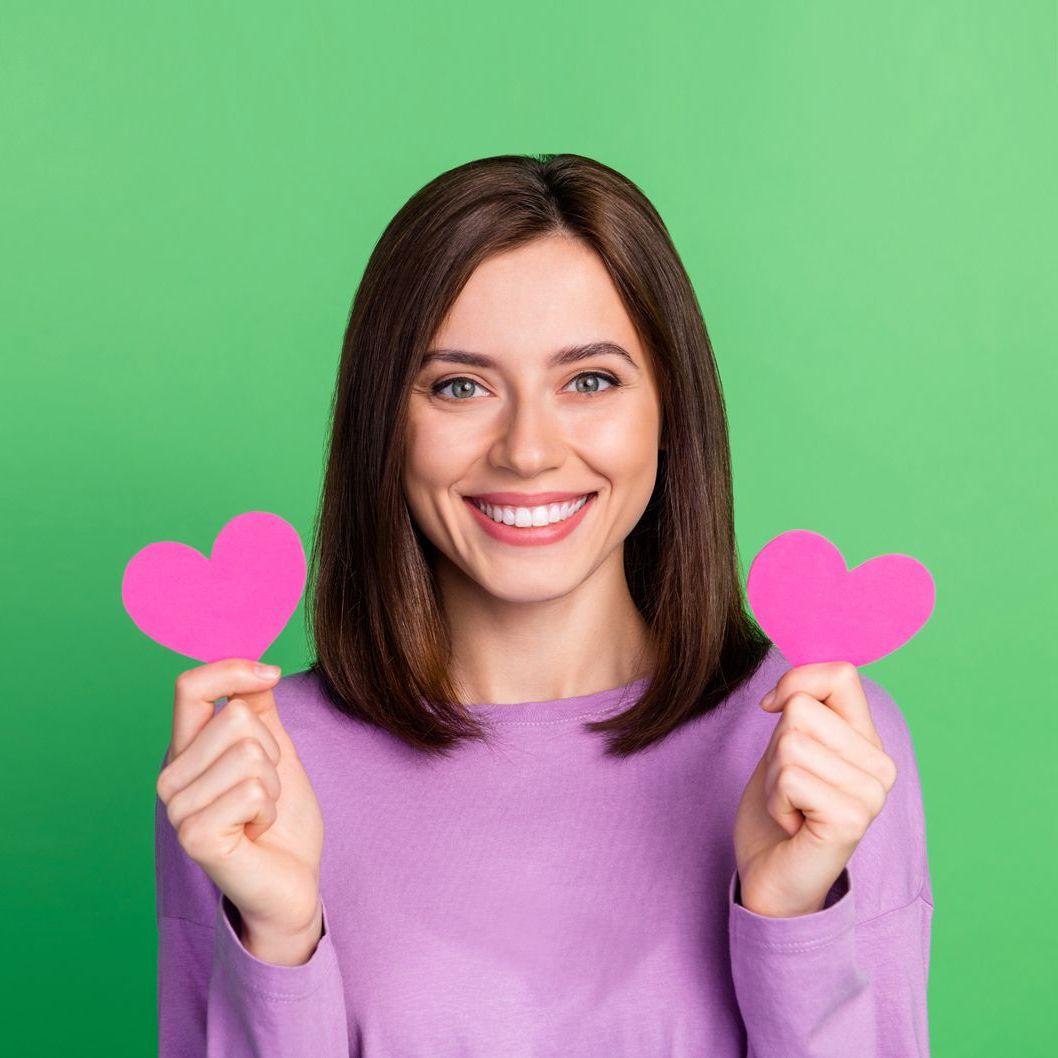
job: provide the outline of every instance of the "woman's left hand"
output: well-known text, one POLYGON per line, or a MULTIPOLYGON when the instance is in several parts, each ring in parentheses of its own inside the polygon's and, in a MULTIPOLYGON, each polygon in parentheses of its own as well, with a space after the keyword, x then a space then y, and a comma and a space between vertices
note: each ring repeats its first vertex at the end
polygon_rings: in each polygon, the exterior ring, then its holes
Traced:
POLYGON ((856 667, 848 662, 805 664, 787 670, 760 704, 766 711, 783 713, 743 794, 735 819, 734 840, 742 906, 756 913, 774 917, 798 916, 822 910, 828 891, 840 875, 862 837, 881 810, 897 776, 896 764, 885 752, 871 717, 868 702, 856 667))

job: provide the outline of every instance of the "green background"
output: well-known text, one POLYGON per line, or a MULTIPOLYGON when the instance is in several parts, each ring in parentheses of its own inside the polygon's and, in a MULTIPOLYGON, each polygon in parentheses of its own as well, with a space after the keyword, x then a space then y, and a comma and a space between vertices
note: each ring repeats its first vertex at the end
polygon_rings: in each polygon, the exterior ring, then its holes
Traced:
MULTIPOLYGON (((698 292, 719 361, 731 420, 739 542, 744 566, 779 531, 806 527, 829 535, 852 566, 888 550, 913 554, 932 570, 939 590, 934 617, 909 645, 865 670, 892 692, 910 723, 923 780, 935 908, 930 995, 933 1052, 943 1057, 1053 1054, 1055 837, 1054 564, 1056 137, 1056 16, 1053 2, 651 3, 421 4, 5 3, 0 47, 2 427, 6 601, 2 819, 6 1054, 148 1055, 155 1050, 154 781, 169 736, 174 676, 195 663, 144 638, 121 608, 123 564, 148 541, 181 540, 207 552, 219 527, 245 509, 277 511, 309 538, 321 476, 328 406, 349 302, 376 237, 408 196, 443 170, 484 155, 568 150, 598 158, 637 181, 665 218, 698 292)), ((308 664, 302 609, 266 656, 292 672, 308 664)))

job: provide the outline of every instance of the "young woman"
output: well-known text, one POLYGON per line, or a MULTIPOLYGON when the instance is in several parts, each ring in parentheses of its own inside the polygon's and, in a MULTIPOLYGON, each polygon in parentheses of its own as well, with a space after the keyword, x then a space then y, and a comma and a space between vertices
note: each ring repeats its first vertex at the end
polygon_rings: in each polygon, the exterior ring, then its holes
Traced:
POLYGON ((789 667, 744 610, 724 402, 709 340, 692 287, 660 217, 636 186, 604 164, 569 155, 488 157, 444 173, 408 200, 375 246, 352 307, 339 368, 327 472, 309 569, 315 664, 278 680, 243 658, 191 668, 177 677, 172 735, 156 787, 160 1055, 276 1058, 578 1056, 695 1058, 928 1055, 926 994, 932 903, 918 767, 903 714, 884 689, 843 663, 789 667))

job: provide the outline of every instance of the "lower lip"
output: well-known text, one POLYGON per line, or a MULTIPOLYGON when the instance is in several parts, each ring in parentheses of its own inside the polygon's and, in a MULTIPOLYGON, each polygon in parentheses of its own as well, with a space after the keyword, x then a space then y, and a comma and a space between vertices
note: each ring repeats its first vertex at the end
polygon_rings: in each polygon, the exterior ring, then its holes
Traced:
POLYGON ((496 522, 469 499, 464 497, 465 502, 486 533, 499 541, 516 546, 531 546, 551 544, 567 537, 580 523, 596 498, 597 493, 593 493, 575 514, 563 521, 543 526, 534 526, 522 528, 508 525, 504 522, 496 522))

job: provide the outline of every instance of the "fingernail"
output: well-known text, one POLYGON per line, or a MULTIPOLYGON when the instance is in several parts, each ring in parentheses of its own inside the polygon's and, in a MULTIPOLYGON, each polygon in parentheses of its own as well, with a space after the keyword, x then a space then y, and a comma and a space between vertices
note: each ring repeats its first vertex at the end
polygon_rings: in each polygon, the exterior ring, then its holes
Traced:
POLYGON ((271 679, 277 677, 280 673, 280 668, 276 666, 259 664, 255 664, 254 667, 255 674, 264 679, 271 679))
POLYGON ((776 692, 772 690, 762 699, 761 706, 766 709, 771 706, 775 698, 776 692))

